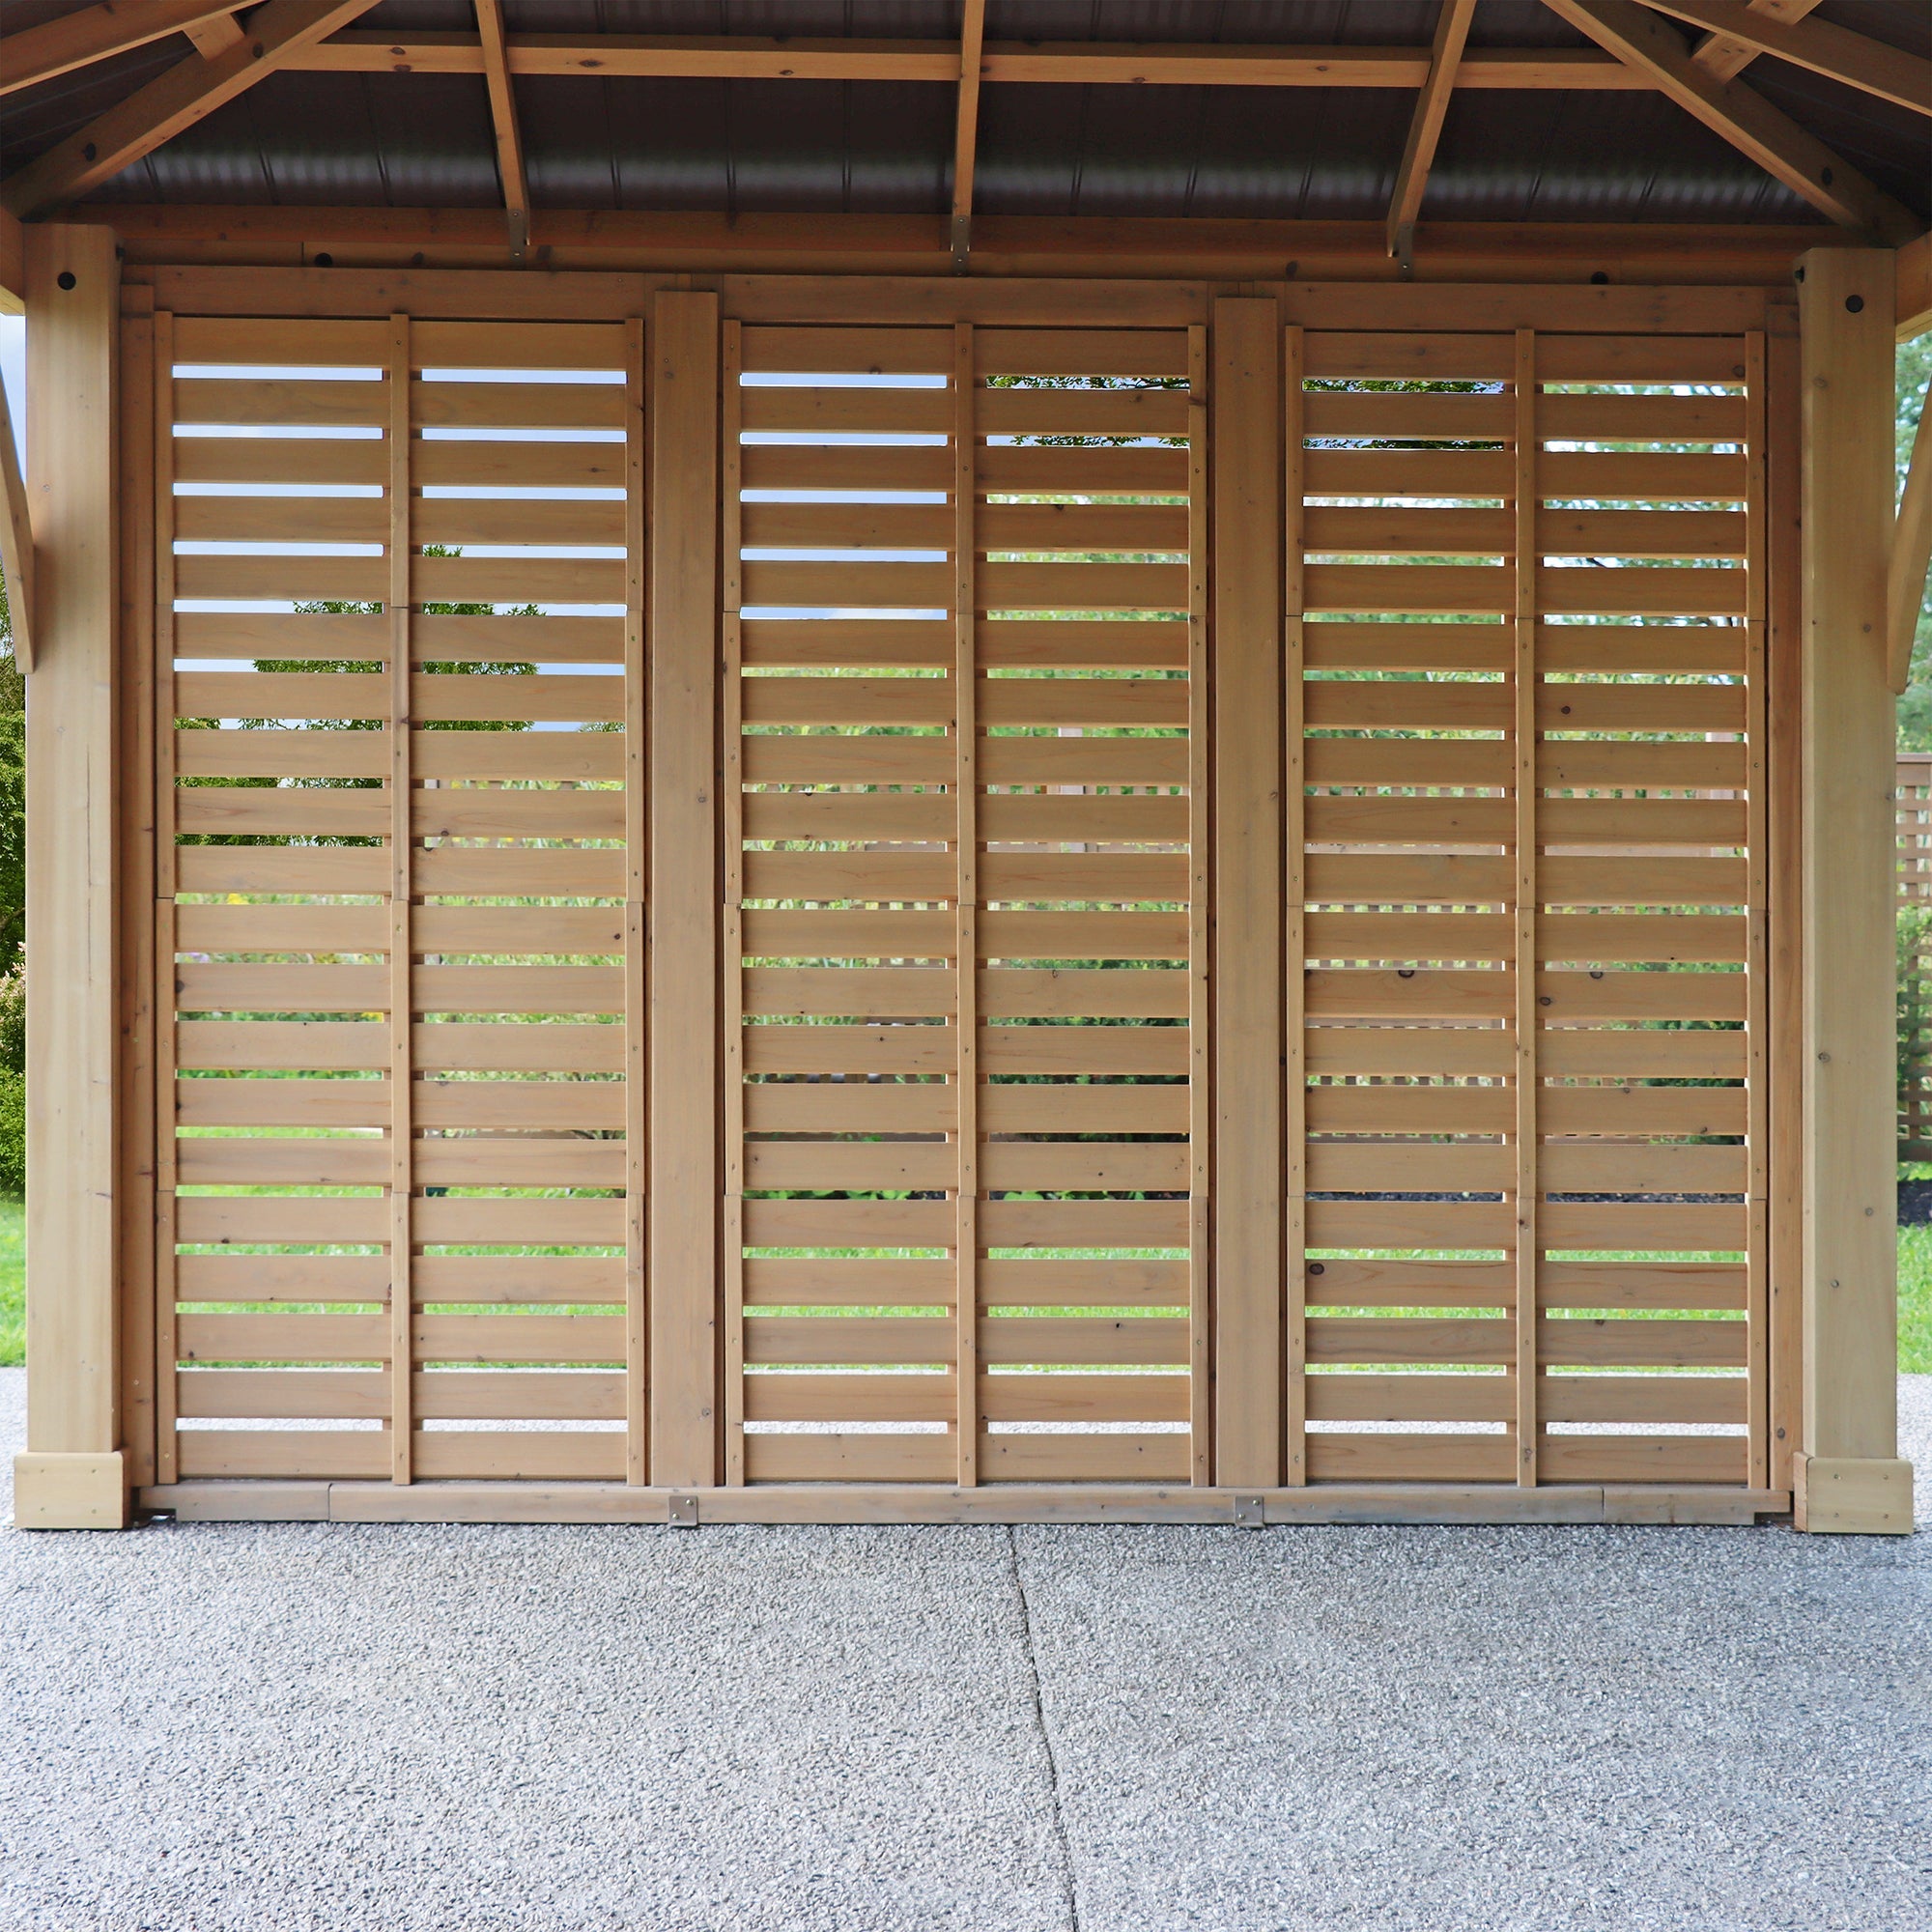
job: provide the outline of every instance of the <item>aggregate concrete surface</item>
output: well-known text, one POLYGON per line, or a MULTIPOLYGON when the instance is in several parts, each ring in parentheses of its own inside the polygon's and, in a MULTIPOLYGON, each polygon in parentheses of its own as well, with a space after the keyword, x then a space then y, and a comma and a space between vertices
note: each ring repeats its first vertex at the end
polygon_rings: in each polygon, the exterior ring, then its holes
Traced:
MULTIPOLYGON (((1353 1928, 1445 1932, 1580 1927, 1877 1932, 1932 1925, 1932 1540, 1802 1539, 1787 1528, 867 1528, 241 1525, 155 1523, 125 1536, 0 1532, 0 1927, 6 1932, 429 1932, 969 1928, 976 1932, 1353 1928)), ((1932 1472, 1932 1377, 1901 1378, 1907 1453, 1932 1472)), ((0 1451, 19 1447, 22 1377, 0 1371, 0 1451)))

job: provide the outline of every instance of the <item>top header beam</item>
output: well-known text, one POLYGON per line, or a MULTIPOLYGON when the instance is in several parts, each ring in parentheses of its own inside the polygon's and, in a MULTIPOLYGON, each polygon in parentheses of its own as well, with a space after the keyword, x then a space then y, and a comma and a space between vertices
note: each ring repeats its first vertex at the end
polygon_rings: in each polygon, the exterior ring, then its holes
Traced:
MULTIPOLYGON (((216 316, 379 317, 390 314, 478 320, 615 320, 645 312, 654 292, 672 286, 716 290, 723 317, 756 323, 948 327, 961 321, 1011 327, 1171 327, 1200 323, 1230 284, 1215 281, 878 275, 693 274, 596 272, 543 274, 506 270, 249 269, 158 266, 129 272, 152 283, 156 303, 178 313, 216 316)), ((1762 288, 1412 284, 1381 282, 1280 283, 1233 284, 1238 292, 1273 297, 1287 321, 1313 328, 1504 331, 1530 326, 1551 332, 1730 334, 1766 326, 1772 311, 1787 303, 1783 292, 1762 288)))
MULTIPOLYGON (((930 82, 957 86, 961 47, 956 42, 537 34, 508 36, 507 54, 510 73, 599 77, 746 78, 930 82)), ((1028 42, 984 43, 980 60, 980 81, 1006 83, 1421 88, 1432 70, 1431 48, 1028 42)), ((401 36, 348 32, 305 48, 283 64, 293 71, 482 73, 484 50, 474 34, 428 33, 401 36)), ((1481 49, 1461 66, 1458 85, 1471 89, 1647 91, 1651 83, 1595 49, 1481 49)))

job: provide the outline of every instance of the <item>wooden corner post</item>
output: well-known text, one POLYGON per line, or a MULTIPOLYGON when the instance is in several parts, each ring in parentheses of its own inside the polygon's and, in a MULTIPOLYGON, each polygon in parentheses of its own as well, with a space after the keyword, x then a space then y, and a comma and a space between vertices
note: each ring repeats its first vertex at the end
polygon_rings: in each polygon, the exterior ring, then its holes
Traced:
POLYGON ((1226 298, 1214 303, 1211 375, 1213 839, 1215 918, 1213 958, 1215 1394, 1215 1480, 1224 1485, 1271 1489, 1283 1480, 1283 547, 1282 351, 1278 311, 1272 299, 1226 298))
POLYGON ((719 1285, 719 935, 721 897, 718 818, 719 461, 719 322, 717 298, 710 293, 660 293, 650 334, 649 739, 648 1025, 649 1040, 648 1297, 650 1481, 664 1487, 709 1487, 717 1482, 719 1285))
POLYGON ((1887 663, 1887 568, 1892 502, 1893 259, 1888 251, 1814 249, 1800 261, 1803 413, 1803 848, 1804 1138, 1803 1449, 1793 1460, 1797 1525, 1814 1531, 1906 1533, 1912 1528, 1911 1465, 1896 1457, 1893 764, 1895 722, 1887 663))
POLYGON ((38 1528, 124 1527, 128 1516, 121 1435, 116 1292, 116 1092, 118 1058, 115 891, 117 526, 115 374, 119 276, 114 233, 103 226, 34 225, 27 231, 29 487, 37 547, 38 659, 28 690, 28 1450, 15 1463, 15 1524, 38 1528))

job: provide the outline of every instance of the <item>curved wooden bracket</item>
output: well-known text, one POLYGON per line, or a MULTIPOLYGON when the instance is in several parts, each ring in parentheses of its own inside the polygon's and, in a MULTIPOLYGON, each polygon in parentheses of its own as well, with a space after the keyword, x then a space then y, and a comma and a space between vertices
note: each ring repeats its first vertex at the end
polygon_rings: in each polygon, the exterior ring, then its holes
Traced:
POLYGON ((5 574, 15 662, 22 675, 34 670, 35 555, 26 491, 19 464, 19 457, 4 389, 0 387, 0 495, 4 495, 4 505, 0 505, 0 570, 5 574))
POLYGON ((1921 410, 1893 535, 1889 571, 1888 597, 1889 669, 1893 693, 1903 694, 1909 681, 1914 640, 1932 558, 1932 393, 1921 410))

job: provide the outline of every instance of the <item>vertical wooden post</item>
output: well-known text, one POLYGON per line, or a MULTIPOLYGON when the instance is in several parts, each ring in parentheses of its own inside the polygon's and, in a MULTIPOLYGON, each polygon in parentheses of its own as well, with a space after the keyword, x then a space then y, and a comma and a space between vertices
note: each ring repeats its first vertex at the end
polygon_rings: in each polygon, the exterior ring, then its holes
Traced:
POLYGON ((1769 1488, 1771 1464, 1769 1428, 1770 1107, 1771 1094, 1769 856, 1770 829, 1767 660, 1768 422, 1766 336, 1753 330, 1746 336, 1747 534, 1746 538, 1747 818, 1747 1481, 1755 1489, 1769 1488))
POLYGON ((1539 1378, 1540 1263, 1538 917, 1539 913, 1537 660, 1540 485, 1536 336, 1532 330, 1519 329, 1515 337, 1513 697, 1514 902, 1514 1072, 1513 1170, 1515 1336, 1513 1366, 1518 1485, 1531 1488, 1538 1483, 1540 1435, 1539 1378))
POLYGON ((720 895, 717 796, 719 318, 715 294, 666 291, 656 297, 651 351, 650 740, 652 785, 650 811, 649 1000, 651 1049, 649 1231, 652 1482, 663 1487, 710 1487, 716 1480, 719 1171, 718 935, 720 895))
POLYGON ((118 1228, 124 1441, 131 1489, 156 1482, 157 1365, 154 1287, 156 1006, 154 929, 154 583, 155 328, 152 288, 128 286, 121 290, 118 488, 121 492, 118 678, 121 699, 117 724, 121 774, 116 947, 121 980, 120 1196, 118 1228))
POLYGON ((1213 1138, 1211 1043, 1212 888, 1210 614, 1210 398, 1208 330, 1199 324, 1188 328, 1188 750, 1189 1289, 1189 1472, 1192 1485, 1206 1488, 1213 1481, 1213 1430, 1211 1159, 1213 1138))
POLYGON ((1811 250, 1802 257, 1800 298, 1804 408, 1804 848, 1805 1137, 1804 1447, 1794 1465, 1796 1520, 1802 1529, 1900 1534, 1912 1528, 1911 1466, 1896 1456, 1893 704, 1887 668, 1887 564, 1892 497, 1893 320, 1891 255, 1881 250, 1811 250))
POLYGON ((624 731, 625 892, 624 940, 625 1002, 626 1288, 625 1406, 627 1484, 640 1487, 648 1481, 648 1370, 646 1234, 648 1209, 648 997, 645 967, 648 858, 647 655, 645 641, 648 393, 645 323, 640 317, 626 323, 626 379, 624 731))
POLYGON ((1768 852, 1770 1114, 1767 1131, 1770 1173, 1768 1319, 1769 1487, 1783 1491, 1793 1487, 1793 1458, 1801 1443, 1803 1404, 1804 1113, 1803 919, 1802 409, 1796 311, 1775 312, 1767 342, 1767 651, 1768 852))
POLYGON ((726 321, 722 331, 721 787, 723 848, 721 968, 721 1038, 723 1198, 721 1223, 723 1302, 724 1481, 728 1488, 745 1483, 745 1320, 744 1311, 745 1058, 743 927, 745 817, 743 711, 742 563, 742 328, 737 321, 726 321))
POLYGON ((38 554, 38 659, 27 696, 28 931, 28 1450, 15 1463, 15 1522, 22 1527, 125 1527, 128 1499, 121 1435, 116 1291, 117 996, 115 894, 117 526, 115 358, 119 281, 113 232, 94 225, 38 224, 27 233, 29 486, 38 554))
POLYGON ((176 986, 177 793, 174 685, 176 646, 175 589, 174 316, 162 310, 154 316, 153 423, 153 578, 145 592, 152 597, 154 716, 152 800, 153 981, 156 1022, 153 1140, 155 1159, 154 1272, 156 1387, 156 1482, 170 1485, 178 1479, 178 1338, 176 986))
POLYGON ((1284 330, 1283 387, 1284 560, 1283 789, 1284 796, 1283 1015, 1285 1177, 1285 1483, 1294 1488, 1307 1483, 1307 1217, 1306 837, 1305 526, 1306 468, 1304 331, 1296 325, 1284 330))
POLYGON ((956 1481, 963 1487, 977 1485, 980 1428, 978 1334, 979 1027, 977 692, 977 368, 975 335, 971 324, 953 326, 952 385, 954 621, 953 697, 953 775, 955 886, 956 1059, 954 1068, 957 1154, 954 1228, 956 1481))
POLYGON ((1282 497, 1279 323, 1271 300, 1224 298, 1213 312, 1214 665, 1215 1146, 1216 1481, 1225 1486, 1274 1488, 1282 1475, 1282 497))
POLYGON ((389 883, 389 1285, 390 1470, 392 1482, 410 1484, 413 1475, 412 1117, 412 324, 406 313, 390 317, 387 366, 388 388, 387 544, 389 883))

